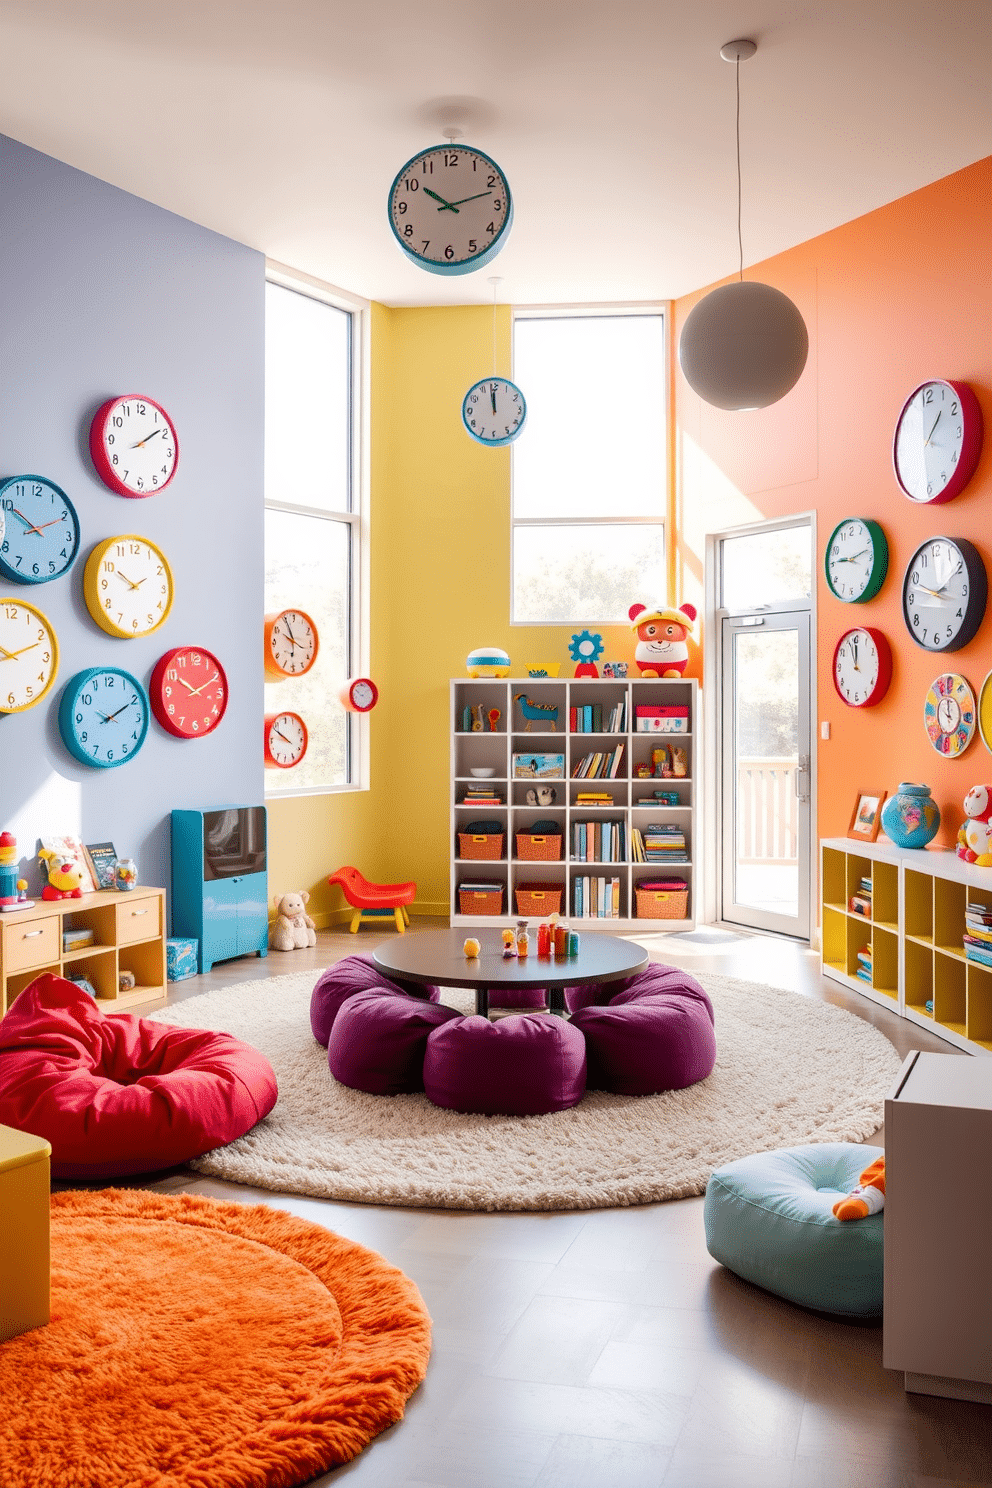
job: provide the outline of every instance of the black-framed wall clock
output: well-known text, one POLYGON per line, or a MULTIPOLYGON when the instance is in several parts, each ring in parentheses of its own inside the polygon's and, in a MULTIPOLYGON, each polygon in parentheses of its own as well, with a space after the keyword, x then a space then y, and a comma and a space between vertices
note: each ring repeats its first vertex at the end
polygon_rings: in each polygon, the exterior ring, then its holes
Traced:
POLYGON ((927 539, 915 552, 907 567, 903 585, 902 608, 907 629, 917 644, 932 652, 952 652, 962 649, 974 638, 984 618, 988 593, 987 575, 984 563, 975 545, 966 539, 938 536, 927 539))
POLYGON ((838 524, 827 541, 824 557, 825 576, 831 594, 846 603, 865 603, 877 595, 885 579, 888 565, 888 545, 882 527, 871 518, 849 517, 838 524))
POLYGON ((148 497, 162 490, 173 479, 178 465, 179 447, 175 425, 162 405, 143 394, 126 394, 109 399, 98 409, 91 422, 89 441, 91 457, 96 471, 107 486, 118 495, 133 498, 148 497))
POLYGON ((875 628, 857 627, 841 636, 835 649, 832 670, 834 685, 838 695, 846 705, 857 708, 873 706, 880 702, 888 690, 892 675, 892 655, 889 643, 883 632, 875 628))
POLYGON ((983 422, 981 408, 973 389, 966 382, 932 379, 921 384, 909 395, 899 415, 893 441, 893 462, 896 478, 905 495, 917 504, 944 504, 958 495, 970 480, 980 457, 983 440, 983 422))

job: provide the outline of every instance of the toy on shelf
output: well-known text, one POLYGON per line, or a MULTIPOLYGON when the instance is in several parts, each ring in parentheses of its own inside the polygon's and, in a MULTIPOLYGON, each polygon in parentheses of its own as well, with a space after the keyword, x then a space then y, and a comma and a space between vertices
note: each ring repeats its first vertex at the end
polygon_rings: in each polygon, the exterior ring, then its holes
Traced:
POLYGON ((17 841, 13 834, 5 830, 0 836, 0 905, 16 904, 18 895, 17 841))
POLYGON ((992 866, 992 785, 979 785, 971 788, 964 800, 965 821, 957 833, 957 856, 980 867, 992 866))
POLYGON ((116 889, 120 891, 127 891, 132 890, 137 886, 138 874, 137 866, 134 860, 126 857, 120 857, 115 860, 114 871, 114 880, 116 889))
POLYGON ((557 797, 556 787, 543 785, 528 789, 525 798, 526 804, 532 806, 536 805, 549 806, 555 804, 557 797))
POLYGON ((118 980, 118 988, 121 993, 134 989, 136 982, 136 978, 134 973, 128 970, 124 970, 119 973, 118 980))
POLYGON ((38 854, 47 868, 48 882, 42 892, 42 900, 49 901, 82 897, 81 883, 82 871, 78 864, 68 859, 63 859, 50 849, 42 848, 38 854))
POLYGON ((308 891, 294 891, 274 898, 276 916, 270 931, 269 943, 272 949, 283 951, 310 947, 316 944, 315 922, 306 912, 305 906, 310 897, 308 891))
POLYGON ((477 938, 469 937, 463 942, 463 950, 464 954, 467 959, 475 959, 479 957, 481 950, 481 943, 477 938))
POLYGON ((354 910, 349 929, 354 935, 362 921, 388 917, 394 918, 398 933, 405 933, 405 926, 410 923, 406 906, 416 897, 416 882, 381 884, 371 883, 354 867, 349 865, 341 868, 328 878, 328 884, 340 886, 345 898, 354 910))
POLYGON ((524 665, 529 679, 557 678, 560 670, 560 663, 528 662, 524 665))
POLYGON ((839 1220, 846 1221, 864 1218, 883 1209, 885 1194, 885 1159, 884 1155, 872 1162, 860 1175, 859 1185, 843 1199, 837 1201, 833 1206, 832 1213, 839 1220))
POLYGON ((678 608, 663 606, 650 610, 642 604, 631 605, 628 614, 638 641, 635 651, 635 662, 642 676, 678 678, 684 675, 689 658, 687 639, 692 637, 692 625, 697 615, 696 607, 689 602, 678 608))
POLYGON ((624 661, 609 661, 603 663, 602 674, 604 678, 626 679, 628 675, 628 663, 624 661))
POLYGON ((491 708, 488 713, 488 719, 490 731, 494 733, 497 731, 497 725, 501 716, 501 710, 497 708, 491 708))
POLYGON ((511 662, 508 653, 499 647, 491 646, 484 646, 471 651, 466 658, 466 668, 470 678, 491 677, 505 678, 510 675, 511 662))
POLYGON ((537 702, 527 697, 525 693, 518 693, 513 695, 515 701, 520 703, 522 714, 526 720, 525 731, 530 731, 532 724, 536 722, 540 724, 543 731, 557 731, 557 722, 559 711, 558 705, 537 702))
POLYGON ((470 705, 471 723, 471 732, 480 732, 484 731, 483 714, 484 716, 484 704, 478 704, 470 705))
POLYGON ((574 674, 576 678, 585 676, 590 677, 599 677, 599 672, 596 663, 605 649, 601 635, 585 629, 571 636, 568 649, 571 659, 577 663, 574 674))
POLYGON ((514 930, 506 927, 502 932, 502 937, 503 947, 502 954, 504 959, 511 959, 517 957, 516 940, 516 935, 514 930))

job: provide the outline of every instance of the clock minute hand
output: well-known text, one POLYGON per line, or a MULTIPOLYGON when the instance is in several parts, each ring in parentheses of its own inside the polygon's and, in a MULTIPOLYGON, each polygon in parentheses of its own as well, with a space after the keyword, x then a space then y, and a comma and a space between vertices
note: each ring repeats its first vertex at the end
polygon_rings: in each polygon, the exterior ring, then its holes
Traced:
POLYGON ((942 410, 940 410, 927 438, 925 441, 924 447, 929 444, 933 434, 936 428, 942 413, 942 410))
POLYGON ((493 194, 491 190, 474 194, 465 198, 459 199, 450 205, 455 209, 466 202, 488 196, 493 194))
POLYGON ((164 432, 162 427, 156 429, 142 440, 132 445, 131 448, 141 448, 155 436, 164 432))
POLYGON ((458 213, 458 208, 456 204, 451 203, 430 189, 425 187, 424 193, 442 204, 437 210, 449 210, 458 213))
POLYGON ((191 690, 190 696, 195 696, 202 692, 206 686, 210 685, 214 681, 218 679, 219 674, 216 672, 199 687, 191 690))

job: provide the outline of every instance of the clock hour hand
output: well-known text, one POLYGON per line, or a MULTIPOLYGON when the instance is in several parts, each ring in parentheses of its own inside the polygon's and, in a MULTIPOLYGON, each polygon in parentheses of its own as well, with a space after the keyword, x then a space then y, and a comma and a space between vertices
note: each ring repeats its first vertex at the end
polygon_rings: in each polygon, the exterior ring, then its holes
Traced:
MULTIPOLYGON (((54 524, 52 522, 35 525, 16 508, 10 508, 23 522, 28 533, 41 531, 43 527, 54 524)), ((60 521, 61 517, 53 520, 60 521)))
POLYGON ((121 570, 117 569, 116 571, 129 585, 131 589, 135 589, 139 588, 141 583, 145 582, 145 578, 144 578, 136 583, 130 580, 121 570))
POLYGON ((449 210, 458 214, 458 208, 456 204, 451 203, 430 189, 425 187, 424 193, 442 204, 437 210, 449 210))
POLYGON ((869 552, 869 549, 863 549, 857 554, 850 556, 841 556, 838 561, 843 562, 855 562, 864 556, 869 552))
POLYGON ((491 394, 492 412, 495 414, 497 410, 496 401, 496 386, 493 382, 490 389, 491 394))

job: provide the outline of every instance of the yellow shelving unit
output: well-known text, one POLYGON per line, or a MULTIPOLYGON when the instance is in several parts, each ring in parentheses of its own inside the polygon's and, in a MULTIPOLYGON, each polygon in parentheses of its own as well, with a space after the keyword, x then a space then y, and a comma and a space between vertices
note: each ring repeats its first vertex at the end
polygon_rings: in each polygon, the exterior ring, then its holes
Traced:
POLYGON ((901 850, 886 841, 866 845, 849 838, 821 840, 821 967, 824 975, 917 1023, 959 1047, 973 1053, 992 1053, 992 969, 967 960, 963 943, 966 905, 975 902, 992 907, 992 871, 964 863, 953 851, 937 849, 901 850), (869 918, 853 912, 850 905, 864 878, 871 881, 871 910, 869 918), (857 978, 859 949, 872 948, 872 983, 857 978))

